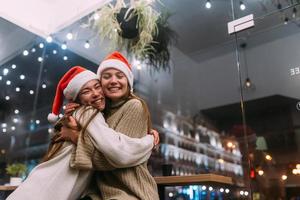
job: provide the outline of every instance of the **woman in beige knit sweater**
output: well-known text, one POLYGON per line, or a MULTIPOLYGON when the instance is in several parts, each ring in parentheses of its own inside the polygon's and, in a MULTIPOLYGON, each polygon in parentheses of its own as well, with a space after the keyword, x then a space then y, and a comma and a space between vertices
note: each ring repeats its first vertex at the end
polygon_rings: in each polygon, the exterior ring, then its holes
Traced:
MULTIPOLYGON (((128 61, 119 52, 114 52, 105 59, 100 65, 97 73, 100 77, 103 91, 108 101, 105 113, 108 125, 112 128, 129 136, 135 138, 140 138, 147 134, 151 127, 150 115, 146 103, 141 99, 132 94, 133 80, 133 75, 128 61)), ((93 148, 82 144, 79 137, 76 153, 73 155, 74 159, 72 165, 79 167, 86 164, 89 156, 93 156, 93 167, 98 170, 95 176, 97 182, 97 186, 101 194, 89 196, 93 199, 114 200, 159 200, 156 183, 147 168, 147 161, 137 166, 120 169, 116 169, 108 163, 103 155, 97 151, 93 154, 84 150, 85 149, 93 148)), ((68 112, 74 108, 73 105, 69 105, 66 110, 68 112)))

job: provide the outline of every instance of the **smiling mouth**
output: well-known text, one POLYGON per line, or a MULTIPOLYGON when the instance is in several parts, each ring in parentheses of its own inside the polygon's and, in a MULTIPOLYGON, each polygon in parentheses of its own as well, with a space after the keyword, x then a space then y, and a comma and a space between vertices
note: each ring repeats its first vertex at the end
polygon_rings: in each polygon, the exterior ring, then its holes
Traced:
POLYGON ((102 97, 93 102, 94 103, 99 104, 103 102, 104 100, 104 98, 102 97))
POLYGON ((116 87, 112 87, 107 89, 112 92, 120 90, 122 88, 116 87))

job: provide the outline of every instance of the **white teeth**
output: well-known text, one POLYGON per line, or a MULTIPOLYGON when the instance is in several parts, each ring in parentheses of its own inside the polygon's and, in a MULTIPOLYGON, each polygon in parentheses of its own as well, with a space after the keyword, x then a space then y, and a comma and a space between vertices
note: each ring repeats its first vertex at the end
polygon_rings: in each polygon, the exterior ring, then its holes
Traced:
POLYGON ((102 99, 98 99, 100 100, 95 101, 95 103, 101 103, 102 101, 102 99))

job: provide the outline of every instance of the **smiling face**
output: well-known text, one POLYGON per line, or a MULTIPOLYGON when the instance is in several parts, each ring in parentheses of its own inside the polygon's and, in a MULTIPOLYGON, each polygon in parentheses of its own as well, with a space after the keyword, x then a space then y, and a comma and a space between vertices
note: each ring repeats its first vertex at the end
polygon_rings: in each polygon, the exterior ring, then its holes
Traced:
POLYGON ((96 79, 88 81, 86 84, 84 84, 79 93, 78 96, 79 99, 81 104, 88 105, 100 110, 101 112, 105 107, 105 100, 101 86, 100 81, 96 79))
POLYGON ((119 70, 113 68, 109 68, 109 69, 104 70, 101 75, 101 82, 104 95, 112 101, 115 102, 120 100, 123 99, 129 95, 129 94, 130 89, 129 88, 128 81, 124 73, 119 70))

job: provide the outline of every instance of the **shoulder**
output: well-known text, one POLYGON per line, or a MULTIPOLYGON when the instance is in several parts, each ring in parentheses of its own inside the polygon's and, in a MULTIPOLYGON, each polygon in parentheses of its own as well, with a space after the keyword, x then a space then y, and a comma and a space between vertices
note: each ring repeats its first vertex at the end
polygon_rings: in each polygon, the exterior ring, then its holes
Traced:
POLYGON ((80 118, 89 118, 93 116, 96 112, 97 112, 99 111, 91 106, 80 106, 79 108, 74 111, 73 116, 74 117, 78 120, 80 118))
POLYGON ((131 99, 127 101, 122 107, 123 109, 128 110, 141 110, 143 109, 142 102, 138 99, 131 99))

